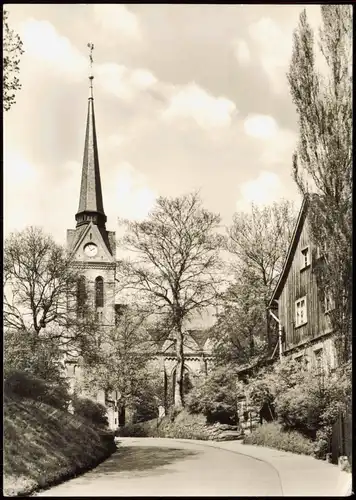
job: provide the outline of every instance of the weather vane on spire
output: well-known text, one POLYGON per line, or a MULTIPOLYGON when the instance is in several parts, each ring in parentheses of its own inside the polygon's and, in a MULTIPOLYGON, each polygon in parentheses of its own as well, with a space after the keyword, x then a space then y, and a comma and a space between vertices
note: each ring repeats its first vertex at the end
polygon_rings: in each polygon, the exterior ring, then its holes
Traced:
POLYGON ((90 42, 87 45, 87 46, 90 50, 89 56, 90 64, 90 73, 89 77, 90 81, 90 96, 92 99, 93 95, 93 78, 94 78, 92 69, 93 63, 93 56, 94 44, 90 42))
POLYGON ((90 50, 89 58, 90 60, 90 64, 91 74, 92 72, 93 58, 92 54, 94 49, 94 44, 90 42, 87 45, 87 46, 90 50))

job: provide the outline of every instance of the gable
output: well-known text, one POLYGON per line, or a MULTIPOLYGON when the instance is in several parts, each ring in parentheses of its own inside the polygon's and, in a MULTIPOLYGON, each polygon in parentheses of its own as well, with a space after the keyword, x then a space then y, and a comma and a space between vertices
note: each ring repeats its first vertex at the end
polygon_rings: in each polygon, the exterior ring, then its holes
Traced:
POLYGON ((90 223, 82 231, 82 227, 78 228, 78 236, 73 238, 72 251, 71 249, 74 261, 79 261, 83 263, 111 263, 115 262, 115 258, 110 251, 107 244, 97 226, 96 224, 90 223), (84 248, 88 243, 93 243, 97 248, 97 255, 89 256, 85 253, 84 248))
POLYGON ((308 206, 308 202, 307 197, 305 197, 302 204, 298 217, 294 232, 291 240, 283 268, 281 274, 271 298, 269 303, 269 307, 272 308, 274 304, 273 304, 279 297, 282 291, 286 281, 291 268, 293 262, 296 257, 296 253, 301 234, 303 230, 306 220, 308 206))

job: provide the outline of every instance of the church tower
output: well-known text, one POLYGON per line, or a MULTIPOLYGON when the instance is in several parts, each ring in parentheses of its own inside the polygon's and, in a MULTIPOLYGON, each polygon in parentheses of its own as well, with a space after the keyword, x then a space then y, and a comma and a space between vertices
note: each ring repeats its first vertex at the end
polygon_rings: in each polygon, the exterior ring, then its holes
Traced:
MULTIPOLYGON (((115 324, 115 280, 116 258, 116 244, 115 233, 106 229, 107 218, 104 211, 95 120, 93 89, 93 75, 89 75, 89 93, 85 140, 81 181, 78 210, 75 216, 76 224, 75 229, 67 229, 67 247, 73 258, 74 264, 80 271, 80 277, 77 293, 77 313, 80 314, 81 301, 85 301, 90 310, 95 312, 96 319, 102 328, 113 328, 115 324)), ((98 401, 105 405, 105 395, 103 391, 98 396, 98 401)), ((71 375, 75 377, 73 366, 71 375)), ((91 51, 94 46, 90 45, 91 51)))

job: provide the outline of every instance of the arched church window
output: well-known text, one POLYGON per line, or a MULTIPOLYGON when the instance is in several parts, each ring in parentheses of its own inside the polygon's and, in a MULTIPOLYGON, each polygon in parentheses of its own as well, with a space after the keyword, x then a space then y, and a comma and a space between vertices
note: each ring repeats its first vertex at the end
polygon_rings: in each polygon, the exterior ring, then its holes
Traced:
POLYGON ((103 307, 104 305, 104 282, 102 277, 98 276, 95 281, 95 303, 96 307, 103 307))
POLYGON ((85 278, 84 276, 80 276, 77 282, 77 308, 78 312, 83 312, 86 300, 86 283, 85 278))

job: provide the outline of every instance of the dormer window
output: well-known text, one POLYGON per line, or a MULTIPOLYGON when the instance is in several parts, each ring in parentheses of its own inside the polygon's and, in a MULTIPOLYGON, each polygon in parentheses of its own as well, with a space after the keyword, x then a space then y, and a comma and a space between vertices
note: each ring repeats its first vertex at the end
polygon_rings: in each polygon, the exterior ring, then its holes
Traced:
POLYGON ((306 247, 301 250, 301 270, 302 270, 306 268, 310 265, 310 256, 309 247, 306 247))

